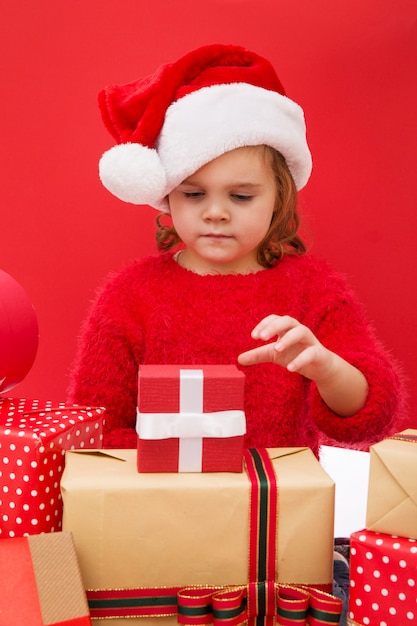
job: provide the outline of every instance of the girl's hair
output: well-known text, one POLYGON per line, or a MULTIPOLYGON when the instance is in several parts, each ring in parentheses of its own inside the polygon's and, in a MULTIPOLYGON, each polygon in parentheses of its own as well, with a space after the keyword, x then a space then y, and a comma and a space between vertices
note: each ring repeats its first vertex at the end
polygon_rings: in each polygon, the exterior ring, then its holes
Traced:
MULTIPOLYGON (((298 233, 300 225, 300 219, 297 209, 298 195, 296 187, 285 160, 279 152, 267 145, 255 147, 262 151, 261 155, 272 170, 275 180, 277 193, 273 215, 269 229, 264 238, 259 244, 257 252, 257 259, 259 264, 264 267, 272 267, 286 254, 296 254, 300 255, 306 253, 306 247, 298 233)), ((180 246, 181 241, 174 227, 163 223, 162 219, 165 214, 159 214, 156 219, 157 228, 156 233, 157 246, 159 251, 167 251, 180 246)))

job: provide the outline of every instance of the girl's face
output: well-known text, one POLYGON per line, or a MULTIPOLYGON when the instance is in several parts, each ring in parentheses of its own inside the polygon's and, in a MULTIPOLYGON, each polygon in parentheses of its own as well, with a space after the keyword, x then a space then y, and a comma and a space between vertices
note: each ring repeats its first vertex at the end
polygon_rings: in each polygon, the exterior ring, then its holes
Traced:
POLYGON ((181 265, 199 274, 218 273, 222 274, 235 273, 245 274, 265 269, 257 263, 257 247, 268 231, 274 210, 276 195, 274 176, 262 147, 242 147, 226 153, 206 164, 185 180, 169 194, 169 206, 174 227, 185 246, 180 258, 181 265))

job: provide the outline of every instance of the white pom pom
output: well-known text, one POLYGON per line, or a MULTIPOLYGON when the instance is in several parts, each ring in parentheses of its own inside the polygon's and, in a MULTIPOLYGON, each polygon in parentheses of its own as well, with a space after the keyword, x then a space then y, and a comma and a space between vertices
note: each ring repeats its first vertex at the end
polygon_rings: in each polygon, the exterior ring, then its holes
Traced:
POLYGON ((152 206, 158 206, 165 194, 166 182, 166 175, 157 151, 135 143, 118 144, 103 154, 99 163, 99 176, 104 186, 114 195, 123 201, 135 204, 148 204, 152 206))

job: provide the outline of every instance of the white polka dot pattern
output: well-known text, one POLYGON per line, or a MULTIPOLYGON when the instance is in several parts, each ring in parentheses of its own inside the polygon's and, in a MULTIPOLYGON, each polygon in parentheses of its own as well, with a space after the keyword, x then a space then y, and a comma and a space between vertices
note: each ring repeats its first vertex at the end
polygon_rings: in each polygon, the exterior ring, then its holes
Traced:
POLYGON ((417 540, 383 534, 365 530, 361 530, 351 535, 349 618, 351 624, 359 624, 363 626, 411 626, 417 624, 417 540))
POLYGON ((60 483, 65 461, 65 451, 71 449, 90 448, 94 449, 102 447, 104 409, 99 407, 68 406, 64 403, 54 403, 47 401, 20 399, 0 398, 0 538, 19 537, 46 532, 61 531, 62 521, 62 502, 60 490, 60 483))

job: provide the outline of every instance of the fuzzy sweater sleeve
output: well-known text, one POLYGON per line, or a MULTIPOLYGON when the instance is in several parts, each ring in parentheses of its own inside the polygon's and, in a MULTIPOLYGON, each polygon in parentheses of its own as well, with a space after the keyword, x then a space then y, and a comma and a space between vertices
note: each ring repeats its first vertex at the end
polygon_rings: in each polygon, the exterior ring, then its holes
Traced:
POLYGON ((106 408, 104 427, 104 448, 131 448, 136 446, 135 428, 137 396, 137 372, 143 350, 143 339, 140 327, 134 320, 138 305, 132 304, 135 288, 131 276, 120 276, 109 280, 99 293, 81 330, 78 353, 73 368, 69 393, 69 398, 72 402, 99 405, 106 408))
POLYGON ((331 289, 328 284, 323 292, 315 294, 306 322, 311 328, 316 329, 317 336, 323 344, 360 370, 366 378, 369 386, 368 395, 364 407, 353 416, 342 418, 331 411, 322 400, 314 383, 310 387, 309 403, 314 422, 324 436, 322 443, 346 444, 355 448, 366 449, 372 444, 400 429, 406 414, 406 391, 401 368, 377 338, 361 304, 342 276, 335 273, 330 275, 331 289))

